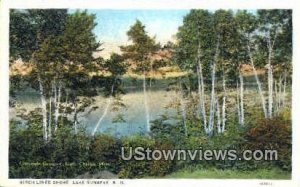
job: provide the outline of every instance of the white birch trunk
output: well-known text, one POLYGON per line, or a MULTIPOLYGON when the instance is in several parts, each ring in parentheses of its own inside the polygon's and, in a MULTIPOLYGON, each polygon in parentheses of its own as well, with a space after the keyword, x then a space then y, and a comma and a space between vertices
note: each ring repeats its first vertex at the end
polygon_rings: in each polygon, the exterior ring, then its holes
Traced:
POLYGON ((210 135, 210 133, 212 133, 213 128, 214 120, 215 102, 214 104, 215 100, 215 88, 214 90, 215 84, 215 63, 213 64, 212 77, 212 85, 211 92, 210 107, 209 125, 208 130, 210 135))
POLYGON ((145 112, 146 120, 146 126, 147 132, 150 132, 151 131, 150 122, 150 118, 148 104, 148 100, 146 86, 146 75, 144 71, 143 76, 143 85, 144 101, 145 112))
MULTIPOLYGON (((150 73, 152 73, 152 76, 154 74, 153 69, 153 63, 154 62, 150 61, 150 73)), ((152 78, 150 74, 149 86, 151 89, 152 85, 152 78)))
POLYGON ((52 90, 54 93, 54 105, 56 108, 57 98, 57 87, 56 82, 55 80, 53 85, 52 83, 52 90))
POLYGON ((272 49, 270 45, 269 46, 268 64, 268 95, 269 93, 268 98, 268 108, 269 116, 267 117, 272 118, 273 106, 273 80, 272 67, 271 63, 272 49))
POLYGON ((226 83, 224 71, 223 69, 223 93, 224 91, 223 96, 222 111, 222 134, 225 130, 226 122, 226 83))
POLYGON ((111 104, 113 97, 114 87, 114 83, 111 88, 111 92, 109 97, 107 101, 107 103, 104 109, 104 111, 102 115, 99 119, 92 133, 92 136, 94 136, 98 129, 101 124, 101 123, 107 114, 109 108, 111 104))
POLYGON ((198 108, 199 114, 197 115, 202 116, 203 112, 202 111, 202 107, 201 109, 202 105, 202 101, 201 86, 201 81, 199 67, 198 65, 197 70, 197 76, 198 90, 198 95, 199 101, 198 99, 199 110, 198 108))
POLYGON ((44 90, 43 86, 42 81, 39 74, 38 75, 39 89, 40 93, 42 108, 42 112, 43 120, 42 118, 43 128, 43 139, 46 141, 48 141, 48 137, 47 120, 47 102, 44 94, 44 90))
POLYGON ((219 38, 218 38, 214 60, 212 66, 212 75, 211 92, 210 107, 209 130, 209 135, 211 135, 213 130, 214 120, 215 103, 215 79, 216 63, 218 58, 219 48, 219 38))
POLYGON ((239 125, 243 124, 240 122, 242 121, 241 118, 240 101, 239 103, 240 97, 239 99, 240 96, 239 85, 237 81, 236 91, 237 90, 236 100, 237 104, 237 109, 238 117, 239 125))
POLYGON ((240 83, 240 94, 239 92, 240 98, 240 125, 243 126, 244 126, 244 120, 245 122, 244 115, 244 101, 243 103, 244 97, 244 84, 243 77, 240 71, 239 75, 240 83))
POLYGON ((280 98, 279 91, 279 85, 275 79, 274 81, 274 113, 278 111, 279 109, 280 98))
POLYGON ((277 99, 278 105, 278 109, 280 109, 282 101, 282 75, 280 75, 279 80, 277 86, 278 84, 278 94, 277 99))
POLYGON ((286 95, 286 91, 287 77, 287 73, 285 70, 284 76, 284 80, 283 91, 282 106, 285 107, 285 101, 286 95))
POLYGON ((216 103, 217 113, 217 129, 218 133, 222 133, 221 125, 221 121, 220 108, 219 104, 218 99, 216 99, 216 103))
POLYGON ((265 118, 269 117, 268 116, 267 110, 266 107, 264 95, 262 90, 261 85, 259 78, 257 74, 256 67, 255 69, 254 62, 252 56, 251 50, 250 48, 250 44, 247 45, 248 51, 248 53, 250 60, 252 68, 256 81, 258 88, 259 93, 261 100, 261 102, 265 118))
POLYGON ((77 133, 77 119, 78 121, 77 116, 77 105, 75 102, 74 107, 74 129, 76 135, 77 133))
POLYGON ((184 100, 184 96, 182 92, 182 91, 181 89, 180 103, 181 113, 184 127, 185 133, 186 138, 188 134, 187 130, 186 119, 186 108, 184 100))
MULTIPOLYGON (((60 106, 61 94, 61 82, 59 82, 58 93, 59 94, 56 94, 57 93, 55 88, 55 94, 55 95, 58 95, 55 103, 55 129, 57 129, 58 123, 58 119, 60 115, 59 110, 60 106)), ((56 85, 55 86, 56 88, 56 85)))
POLYGON ((272 118, 273 114, 273 68, 272 63, 273 53, 273 49, 276 39, 278 33, 278 29, 277 27, 275 34, 273 42, 271 42, 270 29, 267 34, 268 58, 268 95, 268 106, 269 118, 272 118))
POLYGON ((198 49, 198 66, 197 70, 198 82, 198 86, 199 104, 200 112, 201 112, 203 120, 203 124, 205 132, 208 133, 207 121, 206 116, 205 102, 205 98, 204 89, 205 89, 203 75, 202 69, 202 65, 200 60, 201 52, 200 44, 199 42, 198 49))
POLYGON ((50 96, 49 101, 49 110, 48 125, 48 137, 50 138, 48 138, 50 141, 52 134, 52 128, 51 130, 52 126, 51 128, 52 120, 52 99, 53 101, 52 96, 50 96))

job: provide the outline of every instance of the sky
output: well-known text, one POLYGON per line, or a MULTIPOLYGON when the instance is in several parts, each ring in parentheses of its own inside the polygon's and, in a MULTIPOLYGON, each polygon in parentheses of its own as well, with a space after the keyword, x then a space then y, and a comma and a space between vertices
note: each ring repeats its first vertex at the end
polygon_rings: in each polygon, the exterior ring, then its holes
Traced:
POLYGON ((166 9, 158 10, 127 10, 93 10, 89 9, 88 12, 96 15, 96 19, 97 25, 93 32, 97 35, 97 40, 103 43, 104 52, 103 50, 101 54, 105 59, 109 57, 110 53, 115 52, 120 52, 119 47, 121 45, 125 45, 129 43, 126 33, 129 29, 135 22, 138 18, 145 26, 145 29, 151 37, 156 36, 156 41, 163 44, 168 41, 173 40, 179 26, 182 25, 183 18, 190 10, 164 10, 166 9))
MULTIPOLYGON (((129 44, 128 38, 126 33, 135 22, 138 18, 145 26, 146 31, 151 37, 155 37, 157 42, 164 44, 170 41, 174 41, 179 26, 183 25, 183 17, 188 14, 190 10, 186 9, 177 10, 173 9, 168 10, 168 9, 125 9, 89 9, 88 12, 96 15, 96 20, 97 25, 94 30, 94 32, 97 36, 97 40, 104 44, 101 47, 105 49, 98 54, 97 54, 107 59, 112 52, 120 53, 120 49, 119 46, 129 44)), ((247 10, 255 14, 256 10, 247 10)), ((74 12, 74 9, 70 9, 69 12, 74 12)), ((233 10, 234 12, 237 10, 233 10)))

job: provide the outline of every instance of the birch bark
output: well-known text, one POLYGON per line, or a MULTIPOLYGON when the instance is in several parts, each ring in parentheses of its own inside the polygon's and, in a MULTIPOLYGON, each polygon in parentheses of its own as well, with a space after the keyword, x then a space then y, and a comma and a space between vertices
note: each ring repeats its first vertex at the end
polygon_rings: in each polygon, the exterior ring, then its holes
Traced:
POLYGON ((150 122, 150 118, 148 104, 148 99, 146 87, 146 75, 144 71, 143 76, 143 85, 144 101, 145 112, 146 120, 146 126, 147 132, 150 132, 151 131, 150 122))
POLYGON ((55 95, 58 95, 55 103, 55 128, 57 128, 58 124, 58 119, 60 115, 59 111, 60 107, 61 93, 61 88, 62 86, 60 81, 59 80, 58 94, 55 95))
POLYGON ((39 73, 38 75, 38 79, 40 95, 42 107, 42 112, 43 120, 42 118, 43 128, 43 139, 46 141, 48 141, 48 137, 47 120, 47 102, 45 96, 43 84, 39 73))
POLYGON ((216 65, 219 53, 220 36, 218 36, 217 47, 216 45, 216 50, 213 63, 212 66, 212 75, 211 91, 210 108, 209 125, 208 130, 209 135, 211 135, 213 130, 214 121, 215 105, 215 77, 216 65))
POLYGON ((204 82, 202 68, 201 59, 200 61, 201 51, 200 44, 199 42, 198 49, 198 66, 197 70, 198 82, 198 87, 199 103, 200 111, 202 115, 203 120, 203 124, 205 132, 208 133, 207 121, 206 117, 205 100, 205 95, 204 91, 205 87, 204 82))
POLYGON ((240 116, 241 120, 240 122, 241 126, 244 126, 244 120, 245 122, 244 115, 244 101, 243 103, 244 97, 244 84, 243 77, 240 71, 239 75, 240 83, 240 116))
POLYGON ((216 103, 217 113, 217 129, 218 133, 222 133, 221 123, 220 108, 219 104, 218 99, 216 99, 216 103))
POLYGON ((269 117, 268 116, 268 115, 265 102, 265 98, 261 87, 261 83, 258 76, 256 69, 254 65, 254 63, 250 47, 250 46, 249 42, 247 46, 248 50, 248 55, 250 59, 250 61, 252 68, 256 81, 258 88, 259 94, 261 99, 261 103, 265 118, 269 117))
POLYGON ((285 70, 284 76, 284 80, 283 91, 282 106, 285 107, 285 101, 286 95, 286 91, 287 77, 287 73, 285 70))
POLYGON ((268 117, 271 118, 272 118, 273 108, 273 73, 271 61, 272 61, 273 51, 273 45, 272 47, 270 36, 267 37, 268 49, 268 114, 269 112, 268 117))
POLYGON ((92 136, 94 136, 98 129, 101 124, 101 123, 107 114, 109 107, 110 107, 113 96, 114 88, 114 83, 111 88, 111 92, 106 105, 104 109, 104 111, 102 115, 99 119, 92 133, 92 136))
POLYGON ((226 83, 224 69, 223 70, 223 82, 222 80, 223 84, 222 82, 223 86, 223 93, 224 91, 223 96, 222 111, 222 134, 225 130, 226 122, 226 83))
POLYGON ((48 138, 50 141, 52 134, 51 130, 52 126, 51 123, 52 125, 52 99, 53 101, 52 96, 50 96, 49 101, 49 110, 48 125, 48 138))

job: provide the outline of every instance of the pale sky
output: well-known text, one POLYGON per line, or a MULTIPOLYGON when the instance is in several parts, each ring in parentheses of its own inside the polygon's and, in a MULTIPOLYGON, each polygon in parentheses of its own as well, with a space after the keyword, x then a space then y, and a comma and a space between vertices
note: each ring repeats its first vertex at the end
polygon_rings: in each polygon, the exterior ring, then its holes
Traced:
POLYGON ((156 41, 163 44, 168 41, 173 40, 179 26, 182 25, 183 18, 190 10, 127 10, 93 10, 89 9, 88 12, 91 13, 96 14, 96 19, 97 25, 94 31, 97 36, 97 39, 104 43, 102 48, 105 48, 103 52, 101 52, 101 56, 108 58, 111 52, 119 52, 119 46, 124 45, 128 43, 128 39, 126 33, 129 29, 135 22, 138 18, 145 26, 148 33, 151 37, 156 36, 156 41))
MULTIPOLYGON (((97 40, 101 42, 104 49, 99 55, 105 58, 109 58, 110 54, 113 52, 119 53, 120 51, 119 46, 128 44, 128 38, 126 33, 130 28, 130 26, 134 24, 137 19, 141 21, 145 26, 146 30, 151 37, 155 36, 157 42, 164 44, 169 41, 174 41, 175 34, 177 33, 178 29, 183 23, 183 17, 188 14, 190 10, 184 9, 179 10, 171 9, 170 10, 166 9, 106 9, 99 10, 95 9, 89 9, 88 12, 96 15, 96 19, 97 25, 93 32, 97 35, 97 40)), ((254 13, 255 13, 255 10, 247 10, 254 13)), ((68 10, 71 12, 76 11, 73 9, 68 10)), ((234 12, 237 10, 233 10, 234 12)))

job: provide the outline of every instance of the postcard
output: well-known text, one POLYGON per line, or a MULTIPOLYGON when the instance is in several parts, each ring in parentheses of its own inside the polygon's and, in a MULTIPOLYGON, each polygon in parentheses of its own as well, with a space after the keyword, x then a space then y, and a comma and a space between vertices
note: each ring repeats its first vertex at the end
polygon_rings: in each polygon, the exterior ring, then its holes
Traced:
POLYGON ((235 4, 229 0, 222 3, 187 1, 138 2, 134 1, 73 1, 61 1, 57 2, 37 1, 15 1, 2 1, 1 20, 3 41, 1 56, 1 128, 1 186, 65 186, 97 186, 174 186, 222 185, 231 186, 300 186, 299 173, 300 168, 297 117, 300 105, 297 100, 299 66, 296 61, 299 53, 299 26, 296 22, 298 13, 295 1, 279 2, 239 1, 235 4))

